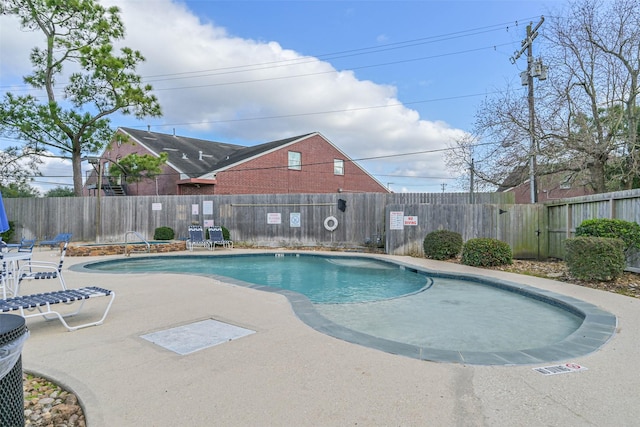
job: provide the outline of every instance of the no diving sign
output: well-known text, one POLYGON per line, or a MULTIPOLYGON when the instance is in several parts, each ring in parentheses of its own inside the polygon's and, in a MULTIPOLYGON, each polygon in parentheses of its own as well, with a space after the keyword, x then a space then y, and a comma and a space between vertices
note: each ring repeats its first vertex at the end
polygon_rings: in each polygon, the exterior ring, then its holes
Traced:
POLYGON ((540 373, 544 375, 552 375, 568 373, 577 372, 587 370, 587 368, 578 364, 572 363, 565 363, 567 364, 549 366, 536 368, 533 368, 533 370, 540 373))

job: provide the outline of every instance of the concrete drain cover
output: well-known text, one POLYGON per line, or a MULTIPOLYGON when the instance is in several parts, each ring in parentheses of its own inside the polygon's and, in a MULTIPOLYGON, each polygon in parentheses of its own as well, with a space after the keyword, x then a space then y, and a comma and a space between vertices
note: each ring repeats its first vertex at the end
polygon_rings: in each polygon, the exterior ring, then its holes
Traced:
POLYGON ((254 331, 211 319, 201 321, 178 327, 152 333, 140 336, 144 339, 181 355, 185 355, 255 333, 254 331))

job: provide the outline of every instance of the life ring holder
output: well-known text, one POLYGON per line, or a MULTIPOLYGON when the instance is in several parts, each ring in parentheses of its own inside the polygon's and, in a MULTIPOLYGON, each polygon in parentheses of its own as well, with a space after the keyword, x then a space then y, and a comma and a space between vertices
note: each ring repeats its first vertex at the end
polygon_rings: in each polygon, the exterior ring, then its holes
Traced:
POLYGON ((331 232, 335 230, 338 226, 338 220, 333 216, 328 216, 324 221, 324 227, 326 230, 331 232))

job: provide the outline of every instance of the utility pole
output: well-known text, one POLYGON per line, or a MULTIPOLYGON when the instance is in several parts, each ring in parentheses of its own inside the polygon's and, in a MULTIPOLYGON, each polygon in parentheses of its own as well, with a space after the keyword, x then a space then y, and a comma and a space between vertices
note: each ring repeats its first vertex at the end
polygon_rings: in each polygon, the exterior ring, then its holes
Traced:
POLYGON ((538 199, 537 194, 537 184, 536 171, 537 167, 536 160, 537 147, 534 128, 535 124, 534 93, 534 77, 538 77, 539 81, 547 79, 547 67, 543 65, 541 58, 534 62, 532 45, 534 40, 538 35, 537 31, 545 20, 542 15, 540 20, 534 28, 532 28, 532 21, 527 27, 527 36, 522 42, 522 47, 520 51, 514 53, 510 60, 513 65, 516 61, 526 50, 527 54, 527 70, 520 74, 522 85, 528 86, 529 131, 530 135, 530 149, 529 174, 531 203, 536 203, 538 199))
POLYGON ((472 157, 471 161, 470 170, 470 183, 469 200, 470 204, 474 204, 474 172, 475 174, 474 165, 474 160, 472 157))

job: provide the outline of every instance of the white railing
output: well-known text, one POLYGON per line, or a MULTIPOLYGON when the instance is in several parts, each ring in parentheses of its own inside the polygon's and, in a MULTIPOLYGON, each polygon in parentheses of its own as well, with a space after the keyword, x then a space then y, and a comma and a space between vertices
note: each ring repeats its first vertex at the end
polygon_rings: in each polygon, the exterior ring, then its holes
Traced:
POLYGON ((150 245, 146 239, 139 233, 135 231, 127 231, 125 234, 125 238, 124 247, 125 245, 124 254, 126 256, 130 256, 131 253, 150 253, 150 245), (128 248, 128 241, 129 235, 133 235, 135 236, 143 242, 146 246, 146 251, 135 251, 133 250, 129 251, 128 248))

